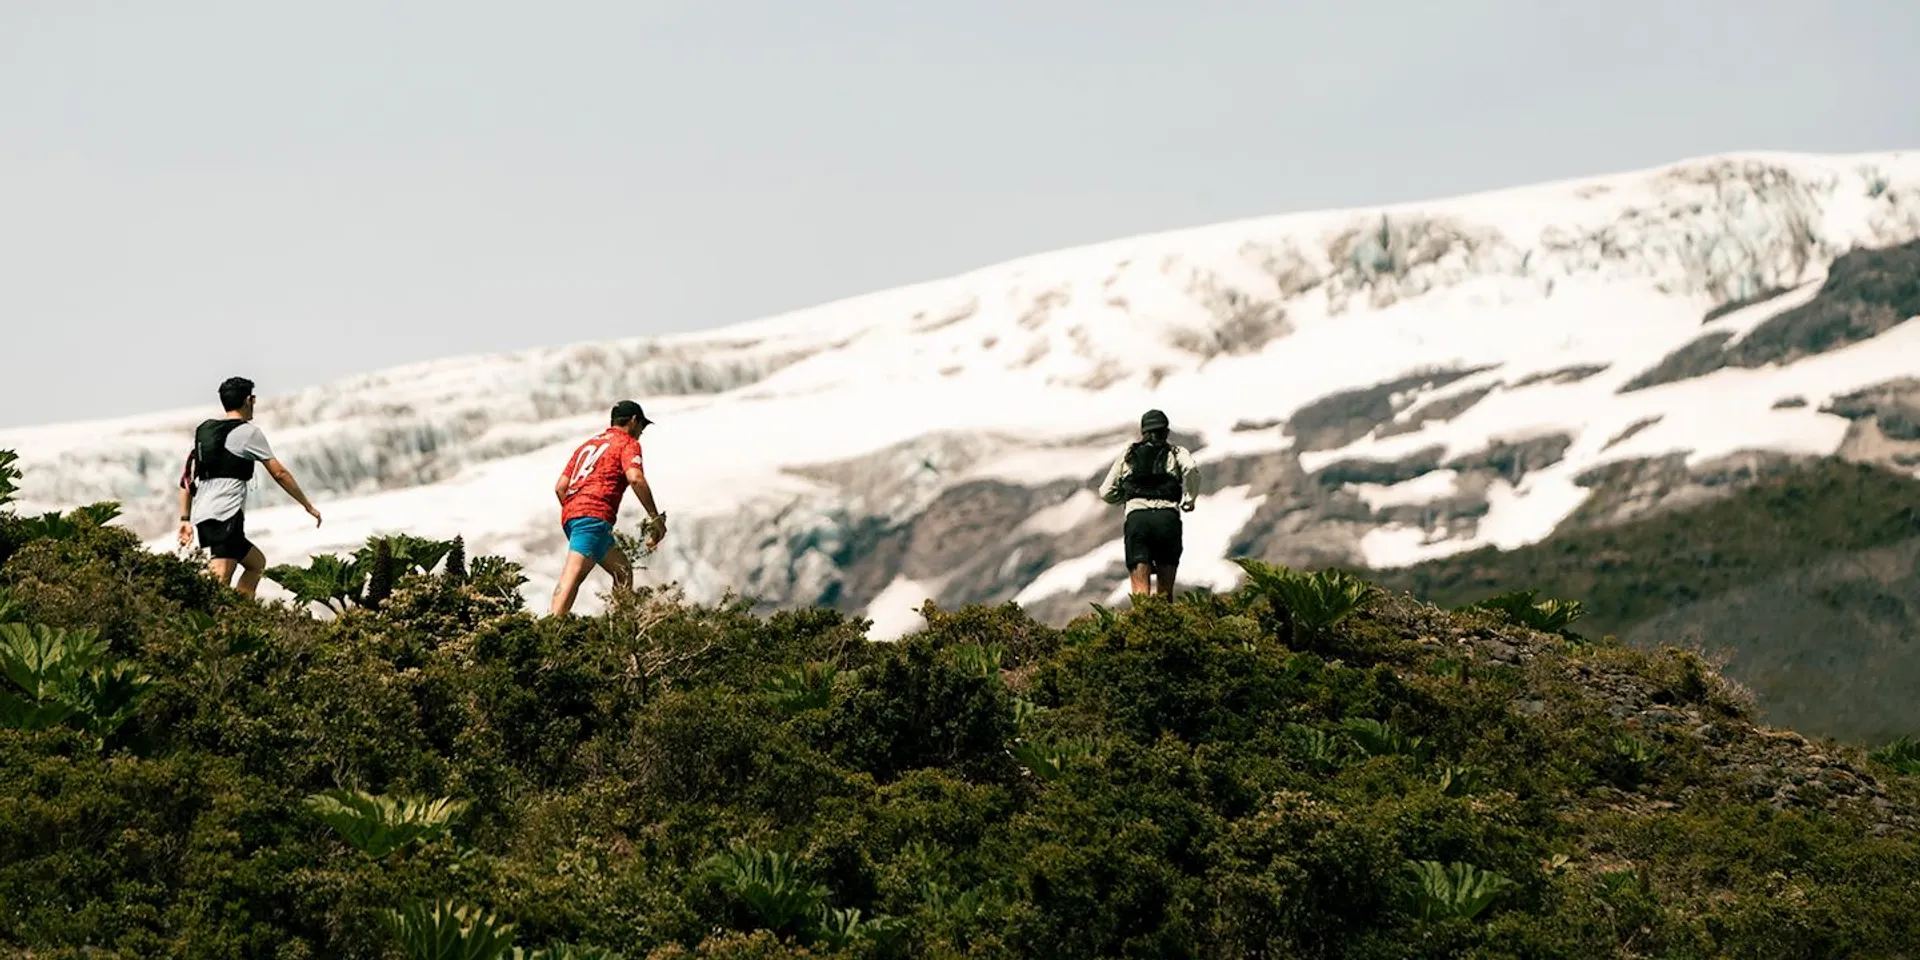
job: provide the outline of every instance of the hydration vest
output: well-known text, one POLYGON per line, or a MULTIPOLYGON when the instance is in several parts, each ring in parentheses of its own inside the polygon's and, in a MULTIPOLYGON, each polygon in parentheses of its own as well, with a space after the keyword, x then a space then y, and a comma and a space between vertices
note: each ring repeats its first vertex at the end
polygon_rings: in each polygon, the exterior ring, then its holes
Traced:
POLYGON ((247 421, 223 418, 204 421, 196 428, 194 452, 195 461, 194 476, 196 480, 221 478, 250 481, 254 474, 254 461, 231 453, 225 445, 229 435, 247 421))
POLYGON ((1182 493, 1182 480, 1172 469, 1174 458, 1172 449, 1168 443, 1143 440, 1132 445, 1127 452, 1128 472, 1119 485, 1125 498, 1170 501, 1178 501, 1182 493))

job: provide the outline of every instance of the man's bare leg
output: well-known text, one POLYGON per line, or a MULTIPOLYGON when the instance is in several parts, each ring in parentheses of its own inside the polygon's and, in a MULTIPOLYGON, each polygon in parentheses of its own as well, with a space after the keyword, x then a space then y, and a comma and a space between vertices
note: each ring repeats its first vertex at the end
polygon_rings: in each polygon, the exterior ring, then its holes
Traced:
POLYGON ((1132 595, 1141 595, 1150 593, 1151 589, 1149 579, 1153 568, 1149 564, 1141 563, 1133 566, 1130 571, 1130 587, 1132 595))
POLYGON ((608 549, 599 564, 600 568, 606 571, 613 580, 613 593, 616 598, 622 594, 631 592, 633 577, 631 562, 617 544, 608 549))
POLYGON ((562 570, 557 581, 550 608, 550 615, 557 616, 569 613, 577 596, 579 587, 592 568, 591 560, 584 555, 569 549, 566 555, 562 570))
POLYGON ((247 597, 254 597, 263 574, 265 563, 264 555, 257 546, 253 546, 240 563, 241 573, 237 586, 238 592, 247 597))
POLYGON ((223 558, 211 558, 208 563, 208 574, 222 586, 228 586, 232 584, 237 561, 223 558))
POLYGON ((1178 563, 1157 564, 1153 569, 1156 590, 1162 597, 1172 598, 1178 563))

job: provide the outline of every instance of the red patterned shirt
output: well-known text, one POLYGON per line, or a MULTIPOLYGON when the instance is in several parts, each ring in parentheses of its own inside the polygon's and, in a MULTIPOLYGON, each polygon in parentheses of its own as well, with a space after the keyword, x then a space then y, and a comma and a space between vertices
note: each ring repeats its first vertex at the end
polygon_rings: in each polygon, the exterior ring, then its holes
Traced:
POLYGON ((628 466, 639 467, 643 461, 640 443, 618 427, 609 427, 606 431, 581 444, 572 454, 562 475, 566 482, 563 498, 562 524, 579 517, 591 517, 613 522, 617 516, 621 500, 629 485, 625 473, 628 466))

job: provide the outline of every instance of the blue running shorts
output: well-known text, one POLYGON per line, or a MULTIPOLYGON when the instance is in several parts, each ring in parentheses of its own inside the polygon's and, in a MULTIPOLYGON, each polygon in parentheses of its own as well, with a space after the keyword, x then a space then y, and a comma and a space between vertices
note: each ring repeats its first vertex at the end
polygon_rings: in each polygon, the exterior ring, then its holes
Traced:
POLYGON ((613 545, 612 526, 608 521, 590 517, 577 517, 566 522, 564 529, 568 537, 568 546, 574 552, 584 555, 595 563, 599 563, 613 545))

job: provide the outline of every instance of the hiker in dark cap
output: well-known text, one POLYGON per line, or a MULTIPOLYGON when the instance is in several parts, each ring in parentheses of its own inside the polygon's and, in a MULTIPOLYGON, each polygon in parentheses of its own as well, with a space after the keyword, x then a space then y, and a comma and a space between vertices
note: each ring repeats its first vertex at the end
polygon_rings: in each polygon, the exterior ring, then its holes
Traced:
POLYGON ((614 541, 612 531, 623 495, 629 487, 649 516, 646 548, 650 553, 666 535, 665 514, 657 509, 642 467, 642 452, 638 437, 651 422, 638 403, 625 399, 612 406, 609 428, 577 446, 553 488, 561 507, 561 522, 570 546, 552 598, 550 613, 557 616, 570 612, 582 582, 596 563, 613 578, 615 591, 630 591, 632 580, 631 561, 614 541))
POLYGON ((1169 441, 1169 420, 1161 410, 1148 410, 1140 420, 1141 437, 1115 460, 1100 488, 1099 495, 1107 503, 1125 502, 1124 555, 1134 595, 1148 594, 1152 585, 1162 597, 1170 597, 1183 548, 1183 526, 1181 513, 1193 510, 1201 477, 1189 451, 1169 441))
POLYGON ((320 525, 321 516, 288 469, 275 455, 263 432, 253 421, 256 403, 255 384, 245 377, 230 377, 220 384, 217 391, 225 416, 202 421, 195 430, 193 443, 179 482, 179 544, 189 546, 197 532, 199 544, 209 552, 209 573, 222 584, 231 585, 243 596, 254 597, 266 566, 266 557, 247 535, 245 506, 256 463, 320 525))

